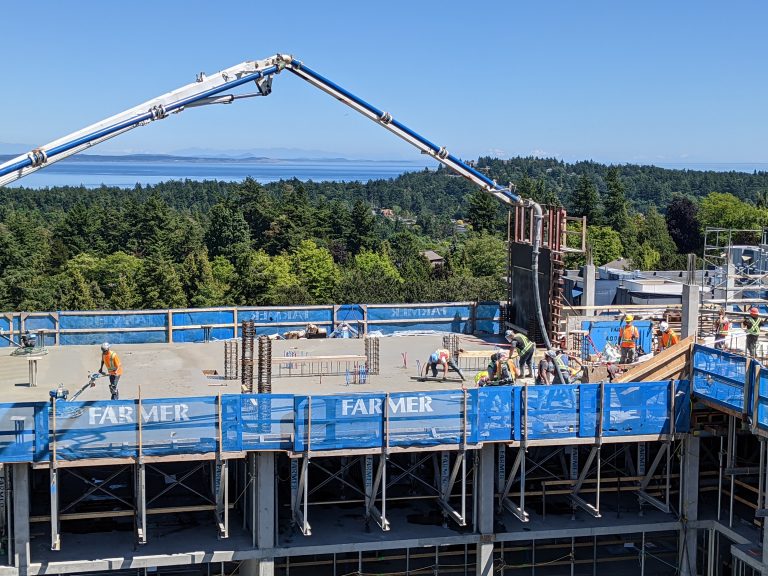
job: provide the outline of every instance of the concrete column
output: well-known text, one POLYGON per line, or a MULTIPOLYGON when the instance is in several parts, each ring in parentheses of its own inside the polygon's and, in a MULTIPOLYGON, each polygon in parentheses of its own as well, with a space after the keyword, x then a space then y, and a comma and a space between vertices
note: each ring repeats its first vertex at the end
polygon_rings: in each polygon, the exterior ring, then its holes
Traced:
POLYGON ((682 496, 682 508, 681 512, 683 527, 680 536, 680 549, 681 553, 680 576, 694 576, 698 575, 696 558, 697 550, 697 529, 691 527, 698 519, 699 477, 699 458, 700 438, 689 434, 684 441, 684 449, 683 476, 681 484, 682 496))
MULTIPOLYGON (((266 550, 274 548, 276 544, 276 526, 275 522, 276 514, 275 481, 275 455, 271 452, 260 452, 252 456, 255 460, 256 475, 255 479, 256 533, 256 545, 259 550, 266 550)), ((240 567, 240 575, 245 576, 274 576, 274 558, 268 557, 257 560, 245 560, 240 567)))
POLYGON ((29 466, 25 463, 12 464, 13 486, 13 551, 14 565, 18 570, 19 576, 26 575, 30 562, 30 526, 29 522, 30 512, 30 505, 29 466))
POLYGON ((698 330, 699 308, 700 301, 699 292, 699 287, 695 282, 695 269, 696 259, 694 254, 689 254, 688 258, 686 280, 682 288, 682 305, 681 336, 683 339, 689 336, 696 336, 698 330))
MULTIPOLYGON (((596 299, 596 269, 594 265, 588 262, 582 269, 583 281, 583 291, 581 300, 582 306, 594 306, 596 299)), ((583 310, 583 316, 591 316, 595 314, 595 310, 583 310)))
MULTIPOLYGON (((493 555, 494 502, 495 444, 486 444, 480 451, 480 459, 477 480, 477 530, 483 537, 481 542, 477 544, 476 555, 476 576, 490 576, 494 574, 493 555)), ((505 449, 503 445, 499 445, 499 449, 505 449)))

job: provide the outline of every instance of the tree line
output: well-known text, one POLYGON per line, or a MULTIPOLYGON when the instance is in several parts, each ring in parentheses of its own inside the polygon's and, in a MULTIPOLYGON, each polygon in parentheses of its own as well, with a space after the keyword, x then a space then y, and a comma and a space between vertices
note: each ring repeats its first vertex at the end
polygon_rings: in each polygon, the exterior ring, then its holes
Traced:
MULTIPOLYGON (((395 179, 360 182, 302 182, 294 179, 262 185, 250 179, 237 183, 183 180, 130 189, 65 187, 36 190, 21 188, 0 188, 0 308, 4 310, 114 309, 228 305, 268 305, 504 299, 506 213, 504 207, 460 177, 442 168, 405 174, 395 179), (431 248, 445 259, 444 265, 433 269, 421 253, 431 248), (394 216, 386 219, 374 212, 387 207, 394 216)), ((768 177, 767 173, 703 172, 628 165, 608 166, 592 162, 566 163, 552 159, 520 158, 509 160, 480 158, 474 166, 498 182, 516 182, 518 194, 546 204, 565 206, 571 215, 587 217, 589 242, 598 265, 624 256, 634 268, 683 268, 687 252, 701 253, 705 228, 760 228, 768 224, 768 177)), ((584 260, 570 257, 568 264, 576 267, 584 260)))

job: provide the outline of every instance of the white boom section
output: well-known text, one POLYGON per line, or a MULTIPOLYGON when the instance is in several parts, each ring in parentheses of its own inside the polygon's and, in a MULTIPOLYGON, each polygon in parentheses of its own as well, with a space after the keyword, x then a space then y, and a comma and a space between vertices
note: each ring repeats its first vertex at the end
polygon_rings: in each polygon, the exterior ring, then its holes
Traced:
POLYGON ((271 74, 278 73, 283 66, 278 55, 262 60, 245 62, 209 76, 199 75, 197 81, 155 98, 30 151, 0 165, 0 186, 7 184, 49 165, 132 129, 166 117, 170 114, 180 112, 186 108, 205 104, 230 103, 236 98, 232 96, 219 96, 222 92, 252 81, 256 82, 260 95, 268 95, 270 87, 271 74))

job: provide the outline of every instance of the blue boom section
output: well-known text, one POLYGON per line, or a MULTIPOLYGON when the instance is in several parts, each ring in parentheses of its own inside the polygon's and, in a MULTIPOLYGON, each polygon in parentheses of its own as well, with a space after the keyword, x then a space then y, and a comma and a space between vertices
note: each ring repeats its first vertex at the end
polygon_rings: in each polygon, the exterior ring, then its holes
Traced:
POLYGON ((688 381, 600 385, 534 386, 512 386, 459 390, 305 396, 263 394, 84 402, 58 402, 54 408, 48 403, 0 404, 0 463, 46 461, 55 457, 60 460, 70 460, 270 450, 301 452, 447 446, 475 446, 485 442, 594 438, 611 436, 652 438, 673 432, 686 433, 689 429, 688 381))

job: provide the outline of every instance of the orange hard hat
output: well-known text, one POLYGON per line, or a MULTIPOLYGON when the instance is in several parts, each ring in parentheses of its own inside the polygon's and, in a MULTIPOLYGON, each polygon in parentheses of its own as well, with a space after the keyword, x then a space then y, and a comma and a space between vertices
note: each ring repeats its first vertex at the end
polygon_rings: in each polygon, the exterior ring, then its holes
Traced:
POLYGON ((752 307, 749 311, 750 315, 751 315, 755 316, 759 314, 759 312, 757 308, 756 307, 752 307))

